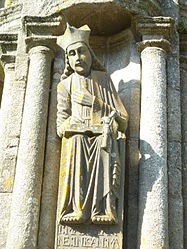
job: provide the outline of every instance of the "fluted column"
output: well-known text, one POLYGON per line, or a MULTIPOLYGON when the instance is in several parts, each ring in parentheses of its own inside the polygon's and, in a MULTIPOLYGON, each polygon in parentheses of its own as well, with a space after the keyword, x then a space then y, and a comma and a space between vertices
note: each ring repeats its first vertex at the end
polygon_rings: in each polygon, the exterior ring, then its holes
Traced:
POLYGON ((169 20, 164 20, 162 23, 162 19, 153 19, 149 19, 139 23, 143 41, 137 44, 137 49, 141 52, 142 70, 142 83, 141 106, 140 137, 140 153, 141 155, 139 173, 139 202, 138 249, 169 249, 168 238, 168 187, 167 164, 167 104, 166 89, 167 85, 166 74, 166 56, 170 49, 170 43, 163 37, 162 33, 166 32, 169 27, 169 20), (154 35, 150 35, 152 31, 154 35), (150 29, 152 25, 153 30, 150 29))
POLYGON ((21 133, 14 186, 10 221, 6 249, 21 249, 23 248, 32 249, 36 248, 38 229, 40 205, 41 191, 43 172, 44 155, 46 131, 48 107, 49 90, 50 84, 51 64, 54 53, 53 48, 55 48, 55 43, 56 39, 52 38, 35 38, 27 38, 27 43, 30 49, 29 50, 30 62, 27 86, 25 100, 21 133))

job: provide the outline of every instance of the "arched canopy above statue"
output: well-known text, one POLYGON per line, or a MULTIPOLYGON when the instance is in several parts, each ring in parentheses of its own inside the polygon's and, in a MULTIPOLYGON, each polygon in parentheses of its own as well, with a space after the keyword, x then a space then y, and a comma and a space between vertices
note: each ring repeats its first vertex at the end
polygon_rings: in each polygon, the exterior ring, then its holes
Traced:
POLYGON ((92 31, 92 35, 111 35, 119 32, 131 26, 131 14, 126 9, 112 3, 94 4, 85 4, 81 4, 75 5, 70 8, 64 9, 62 13, 65 17, 66 20, 74 26, 80 26, 85 24, 86 23, 90 27, 92 31))

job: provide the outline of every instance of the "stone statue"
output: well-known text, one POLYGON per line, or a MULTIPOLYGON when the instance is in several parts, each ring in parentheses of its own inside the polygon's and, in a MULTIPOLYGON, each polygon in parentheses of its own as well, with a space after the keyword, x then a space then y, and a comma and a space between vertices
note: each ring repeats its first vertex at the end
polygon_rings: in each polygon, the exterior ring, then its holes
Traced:
POLYGON ((57 133, 62 139, 61 161, 59 183, 59 197, 60 211, 59 215, 60 223, 73 224, 85 223, 104 224, 114 224, 118 223, 118 215, 117 211, 120 185, 121 169, 118 148, 118 140, 124 137, 127 124, 127 113, 118 95, 110 78, 101 64, 97 59, 89 45, 90 28, 86 25, 78 29, 67 24, 67 28, 65 32, 63 44, 65 48, 66 64, 62 80, 58 85, 57 92, 58 105, 57 108, 57 133))

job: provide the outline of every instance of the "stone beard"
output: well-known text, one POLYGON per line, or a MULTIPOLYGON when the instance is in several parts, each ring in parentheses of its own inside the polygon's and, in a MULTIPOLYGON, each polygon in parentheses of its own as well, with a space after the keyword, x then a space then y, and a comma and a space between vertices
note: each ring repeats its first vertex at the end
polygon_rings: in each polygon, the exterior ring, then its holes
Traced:
MULTIPOLYGON (((66 49, 66 54, 67 58, 66 67, 69 71, 68 76, 58 84, 57 93, 58 102, 57 123, 57 133, 62 139, 61 159, 60 168, 58 204, 58 219, 61 224, 78 224, 82 223, 105 224, 118 224, 118 200, 120 191, 121 173, 121 166, 119 154, 118 140, 123 138, 127 124, 127 113, 118 95, 110 78, 105 71, 94 70, 94 56, 84 35, 85 31, 68 26, 65 35, 74 37, 68 39, 69 43, 66 49)), ((87 37, 90 34, 86 33, 87 37)))

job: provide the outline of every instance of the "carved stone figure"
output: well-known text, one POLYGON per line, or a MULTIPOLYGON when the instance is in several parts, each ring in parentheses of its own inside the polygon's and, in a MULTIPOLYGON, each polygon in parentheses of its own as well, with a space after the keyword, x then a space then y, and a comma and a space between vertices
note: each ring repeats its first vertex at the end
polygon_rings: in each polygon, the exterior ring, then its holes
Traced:
POLYGON ((59 183, 59 197, 60 211, 59 215, 61 224, 65 223, 70 224, 83 223, 87 222, 97 224, 116 224, 118 221, 118 205, 121 171, 121 167, 118 148, 118 140, 124 137, 127 124, 127 113, 118 95, 110 78, 103 67, 97 59, 89 45, 90 28, 86 25, 78 29, 67 24, 67 28, 64 35, 64 43, 66 59, 66 64, 62 80, 58 85, 57 94, 58 94, 57 133, 62 139, 61 161, 59 183))

